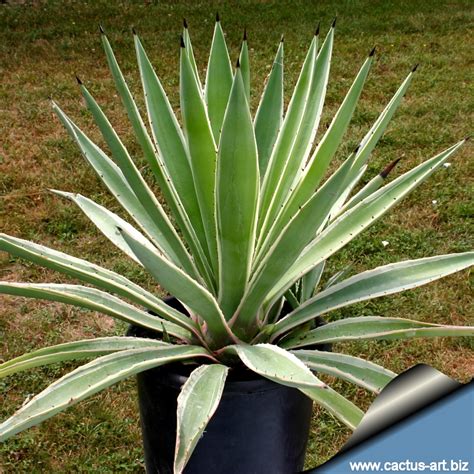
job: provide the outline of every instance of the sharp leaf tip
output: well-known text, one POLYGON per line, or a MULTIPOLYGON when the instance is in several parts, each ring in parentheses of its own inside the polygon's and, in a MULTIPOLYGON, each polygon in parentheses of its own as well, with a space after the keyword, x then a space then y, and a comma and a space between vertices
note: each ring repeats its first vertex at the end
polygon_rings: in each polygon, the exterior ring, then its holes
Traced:
POLYGON ((218 12, 216 12, 216 16, 215 19, 216 17, 216 22, 220 22, 220 17, 218 12))
POLYGON ((77 74, 75 75, 77 82, 80 86, 84 84, 83 83, 77 74))
POLYGON ((180 35, 180 46, 181 48, 185 48, 185 44, 184 40, 183 35, 180 35))
POLYGON ((183 18, 183 26, 186 30, 188 27, 188 25, 186 19, 187 18, 183 18))
POLYGON ((370 50, 369 57, 373 57, 375 54, 376 48, 375 45, 371 51, 370 50))
POLYGON ((380 174, 380 176, 384 179, 386 179, 389 173, 394 169, 397 164, 401 159, 402 158, 397 158, 386 166, 386 168, 384 168, 380 174))
POLYGON ((314 35, 317 36, 320 34, 320 22, 318 22, 318 24, 315 30, 315 31, 314 35))
POLYGON ((417 68, 418 70, 419 64, 420 63, 418 63, 412 68, 412 72, 416 72, 417 68))
POLYGON ((336 24, 337 16, 336 16, 333 21, 331 27, 334 28, 335 28, 336 24))

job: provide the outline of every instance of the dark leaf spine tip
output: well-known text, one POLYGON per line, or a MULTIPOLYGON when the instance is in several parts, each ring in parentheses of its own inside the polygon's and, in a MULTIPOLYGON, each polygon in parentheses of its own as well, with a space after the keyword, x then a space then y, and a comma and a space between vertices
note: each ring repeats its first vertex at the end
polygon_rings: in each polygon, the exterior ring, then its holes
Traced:
POLYGON ((240 68, 240 58, 238 58, 236 64, 236 68, 240 68))
POLYGON ((185 18, 183 18, 183 26, 186 30, 188 27, 188 26, 187 22, 185 18))
POLYGON ((184 40, 183 35, 180 35, 180 46, 181 48, 185 48, 185 44, 184 40))
POLYGON ((465 142, 470 140, 472 136, 470 135, 469 135, 465 137, 464 140, 465 142))
POLYGON ((216 22, 220 22, 220 17, 218 12, 216 12, 216 22))
POLYGON ((413 67, 412 72, 414 72, 418 69, 419 65, 419 63, 417 64, 413 67))
POLYGON ((247 29, 245 26, 243 36, 243 41, 247 41, 247 29))
POLYGON ((315 36, 318 36, 320 32, 320 22, 319 22, 316 28, 315 32, 315 36))
POLYGON ((123 232, 123 229, 121 227, 117 226, 117 230, 121 233, 123 232))
POLYGON ((374 56, 376 49, 375 45, 369 54, 369 58, 370 57, 374 56))
POLYGON ((384 180, 388 175, 393 169, 401 159, 402 158, 398 158, 387 165, 387 166, 380 174, 380 175, 384 180))
POLYGON ((283 43, 284 41, 284 34, 282 34, 281 37, 280 42, 283 43))
POLYGON ((356 154, 357 154, 361 147, 361 144, 359 144, 359 146, 358 144, 356 148, 355 148, 353 153, 356 154))
POLYGON ((101 24, 99 24, 99 30, 101 34, 105 35, 105 31, 101 24))
POLYGON ((76 79, 78 84, 81 85, 83 84, 81 80, 78 75, 75 75, 76 79))
POLYGON ((137 35, 137 32, 135 28, 136 27, 132 27, 132 31, 133 35, 137 35))
POLYGON ((336 16, 333 21, 332 24, 332 28, 335 28, 336 24, 337 16, 336 16))

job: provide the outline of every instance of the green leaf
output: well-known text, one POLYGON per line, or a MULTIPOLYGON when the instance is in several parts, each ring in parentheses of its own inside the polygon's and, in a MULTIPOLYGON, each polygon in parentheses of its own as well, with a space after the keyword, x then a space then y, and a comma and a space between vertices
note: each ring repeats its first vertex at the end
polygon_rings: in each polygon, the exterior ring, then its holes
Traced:
POLYGON ((273 327, 273 323, 281 317, 281 313, 283 306, 285 302, 285 298, 283 297, 277 301, 267 310, 265 314, 265 318, 263 322, 262 328, 257 337, 265 336, 267 338, 264 340, 268 340, 267 335, 272 333, 273 327))
POLYGON ((157 340, 143 338, 116 336, 118 337, 106 337, 84 340, 61 344, 40 349, 35 351, 10 360, 0 365, 0 378, 33 368, 44 366, 69 360, 78 360, 100 356, 110 353, 123 350, 147 348, 154 349, 168 346, 164 342, 157 340))
POLYGON ((352 267, 352 264, 348 264, 350 265, 347 265, 341 270, 337 272, 330 277, 325 284, 322 289, 325 290, 333 286, 337 283, 349 273, 352 267))
MULTIPOLYGON (((340 214, 353 207, 357 204, 362 200, 369 196, 379 189, 384 183, 389 173, 390 173, 400 160, 401 158, 394 160, 390 163, 378 174, 373 178, 364 186, 344 205, 345 199, 341 203, 338 210, 334 217, 336 217, 340 214)), ((364 168, 368 165, 364 165, 360 168, 365 172, 364 168)), ((345 197, 347 198, 349 194, 345 197)))
MULTIPOLYGON (((314 141, 321 117, 329 75, 334 35, 334 28, 331 28, 314 62, 310 86, 303 115, 295 140, 289 153, 284 167, 277 178, 277 181, 272 183, 271 191, 273 195, 266 217, 266 225, 263 225, 262 232, 270 227, 280 212, 289 195, 293 195, 295 186, 308 158, 314 141)), ((304 203, 306 199, 300 203, 304 203)))
MULTIPOLYGON (((190 208, 183 209, 183 205, 170 177, 167 169, 157 153, 136 105, 117 62, 107 37, 103 33, 102 40, 109 65, 119 94, 126 110, 134 131, 137 140, 150 167, 173 214, 191 249, 202 274, 208 281, 210 286, 212 286, 211 278, 208 276, 209 271, 206 265, 206 260, 201 254, 200 246, 196 242, 195 232, 199 232, 199 223, 195 222, 194 228, 189 222, 189 214, 193 219, 194 215, 193 209, 196 207, 192 200, 186 201, 187 194, 184 198, 185 201, 184 206, 190 205, 190 208)), ((141 56, 138 55, 138 49, 139 41, 137 36, 135 40, 139 65, 141 56)), ((186 179, 183 174, 182 179, 186 179)))
POLYGON ((349 172, 343 190, 340 194, 331 211, 331 215, 329 221, 330 223, 341 214, 345 204, 349 196, 360 181, 367 170, 368 167, 366 163, 359 169, 358 173, 354 175, 353 173, 349 172))
POLYGON ((215 298, 209 291, 186 273, 167 260, 155 250, 141 243, 123 229, 121 229, 121 233, 129 245, 145 267, 161 286, 163 288, 183 303, 196 315, 202 318, 207 324, 208 335, 212 346, 223 346, 229 339, 233 341, 233 335, 215 298))
POLYGON ((200 86, 201 90, 203 88, 202 87, 196 62, 189 32, 187 25, 185 25, 183 29, 183 38, 185 45, 192 67, 194 73, 197 81, 200 86))
POLYGON ((286 348, 295 348, 314 344, 342 342, 346 341, 374 339, 385 340, 405 339, 419 337, 462 336, 474 336, 474 327, 442 325, 433 324, 401 318, 388 318, 377 316, 363 316, 335 321, 319 327, 308 332, 305 336, 298 338, 289 338, 282 341, 281 345, 286 348))
POLYGON ((194 370, 184 384, 178 397, 177 418, 177 434, 174 464, 174 473, 182 473, 207 425, 219 405, 228 371, 228 367, 217 364, 203 365, 194 370))
POLYGON ((136 138, 155 176, 161 179, 161 171, 159 167, 153 145, 137 106, 130 91, 107 38, 104 33, 102 35, 102 42, 107 59, 117 90, 125 108, 134 132, 136 138))
POLYGON ((266 217, 274 198, 274 192, 277 187, 280 177, 284 171, 292 149, 295 143, 300 129, 306 106, 306 102, 309 93, 317 47, 317 36, 315 36, 312 41, 304 62, 281 128, 269 160, 266 173, 263 179, 260 204, 259 225, 259 231, 264 235, 262 231, 267 222, 266 217))
POLYGON ((220 141, 219 140, 222 124, 233 80, 233 76, 232 69, 223 31, 219 20, 216 20, 207 70, 205 88, 205 99, 206 103, 213 135, 216 142, 220 141))
POLYGON ((246 31, 244 34, 244 39, 242 43, 239 59, 240 70, 241 70, 244 87, 245 92, 245 96, 248 104, 250 105, 250 68, 249 57, 248 44, 246 36, 246 31))
POLYGON ((458 254, 451 254, 399 262, 383 266, 361 273, 332 286, 318 294, 296 310, 280 320, 275 327, 274 337, 277 337, 285 332, 302 324, 324 313, 359 302, 404 291, 421 286, 467 268, 474 264, 474 252, 467 252, 458 254))
POLYGON ((294 355, 277 346, 268 344, 259 344, 252 346, 236 345, 226 347, 225 351, 237 354, 245 365, 254 372, 279 384, 297 388, 313 400, 322 405, 352 429, 356 427, 363 415, 362 411, 349 401, 340 395, 318 379, 301 360, 294 355))
POLYGON ((285 293, 285 298, 293 309, 295 309, 299 306, 299 302, 294 292, 290 289, 285 293))
POLYGON ((194 183, 189 156, 186 150, 185 139, 167 96, 147 56, 139 39, 135 36, 136 51, 151 130, 155 145, 159 153, 158 161, 162 174, 159 183, 161 187, 169 188, 170 193, 176 192, 177 196, 173 197, 178 213, 176 217, 180 227, 184 234, 193 254, 198 260, 201 266, 209 273, 209 258, 205 234, 194 183))
POLYGON ((337 392, 327 386, 324 390, 312 388, 300 388, 301 391, 317 403, 322 406, 352 430, 356 428, 362 419, 364 413, 355 405, 337 392))
MULTIPOLYGON (((262 261, 265 262, 269 259, 273 258, 272 253, 279 247, 281 248, 285 240, 291 237, 284 238, 283 235, 290 232, 298 234, 297 246, 290 246, 291 250, 299 249, 299 251, 288 253, 286 259, 281 261, 286 265, 291 265, 291 262, 299 256, 304 247, 325 227, 331 215, 332 210, 339 197, 344 191, 347 180, 347 177, 354 162, 356 151, 345 160, 331 177, 312 196, 304 205, 300 207, 296 214, 292 216, 284 216, 279 222, 275 221, 268 233, 255 259, 254 267, 262 266, 262 261), (301 227, 305 227, 307 231, 301 232, 301 227)), ((284 272, 283 265, 278 271, 280 275, 284 272)))
POLYGON ((217 152, 205 106, 200 88, 193 73, 191 64, 186 49, 182 47, 180 59, 180 90, 181 110, 187 144, 191 160, 191 164, 197 196, 204 227, 212 268, 217 278, 217 250, 215 220, 215 180, 217 152))
POLYGON ((0 234, 0 250, 6 251, 13 255, 26 259, 32 262, 60 272, 82 281, 96 286, 104 290, 126 298, 143 307, 152 310, 160 316, 169 321, 174 322, 192 331, 196 331, 196 327, 192 320, 173 308, 157 297, 121 275, 89 262, 28 241, 0 234))
POLYGON ((286 206, 285 215, 293 215, 299 207, 312 195, 314 191, 319 185, 327 169, 339 146, 351 120, 363 88, 372 63, 373 57, 369 56, 364 63, 356 77, 344 100, 333 119, 328 129, 321 140, 307 165, 299 183, 286 206))
MULTIPOLYGON (((111 241, 114 245, 137 263, 141 265, 141 263, 123 238, 117 230, 117 227, 126 228, 129 233, 133 235, 145 245, 155 247, 147 238, 127 222, 115 214, 104 207, 85 197, 79 194, 72 193, 55 190, 50 190, 54 193, 69 200, 73 201, 96 226, 101 233, 111 241)), ((164 250, 160 248, 160 251, 164 252, 164 250)))
POLYGON ((255 133, 258 151, 260 176, 263 179, 277 137, 282 125, 283 117, 284 98, 283 79, 283 65, 284 43, 281 41, 269 76, 257 110, 254 123, 255 133))
POLYGON ((325 261, 323 261, 303 276, 300 281, 300 285, 302 285, 301 296, 301 304, 307 300, 312 297, 315 291, 316 287, 319 283, 323 273, 325 266, 325 261))
POLYGON ((231 317, 242 298, 249 278, 255 239, 259 181, 257 150, 250 112, 246 99, 244 84, 240 68, 237 68, 227 110, 224 119, 219 147, 216 184, 217 225, 219 268, 219 303, 227 319, 231 317))
POLYGON ((187 251, 164 211, 160 220, 153 220, 137 198, 119 167, 78 128, 57 105, 53 103, 53 109, 56 113, 70 134, 77 142, 84 156, 116 199, 150 238, 157 247, 161 249, 173 260, 192 274, 196 272, 194 265, 187 251))
POLYGON ((35 425, 66 409, 80 401, 134 374, 168 363, 198 357, 211 357, 203 348, 194 346, 178 346, 180 347, 154 349, 146 348, 121 351, 98 358, 80 367, 53 383, 23 406, 12 416, 0 425, 0 441, 4 441, 15 434, 35 425))
POLYGON ((191 336, 189 331, 175 324, 141 310, 116 297, 97 289, 78 285, 45 283, 45 284, 6 282, 0 282, 0 293, 31 298, 40 299, 59 302, 99 312, 124 321, 130 324, 138 325, 161 333, 165 327, 168 333, 180 339, 189 341, 191 336))
POLYGON ((257 256, 252 279, 249 284, 249 288, 243 300, 236 318, 240 326, 251 335, 256 331, 254 314, 256 308, 260 307, 268 294, 284 273, 300 256, 305 247, 311 242, 320 227, 324 225, 328 218, 334 202, 338 196, 338 191, 344 183, 352 162, 353 154, 328 181, 314 195, 298 212, 294 218, 279 232, 278 239, 266 252, 266 244, 263 245, 261 253, 262 257, 257 256))
POLYGON ((360 358, 348 355, 330 352, 314 350, 296 350, 291 352, 305 363, 311 370, 322 373, 334 376, 350 382, 377 393, 379 393, 397 374, 378 365, 360 358))
POLYGON ((378 190, 384 183, 384 178, 379 174, 372 179, 364 186, 343 206, 339 209, 335 217, 336 217, 352 207, 353 207, 358 203, 378 190))
POLYGON ((324 390, 327 386, 315 376, 311 372, 306 365, 295 356, 287 351, 277 346, 269 344, 258 344, 256 345, 234 345, 226 347, 224 352, 237 354, 242 362, 251 370, 259 375, 277 383, 291 387, 302 388, 316 388, 324 390))
MULTIPOLYGON (((105 115, 85 86, 81 85, 81 89, 87 105, 94 117, 95 121, 130 187, 150 217, 155 222, 168 221, 166 214, 158 200, 150 189, 132 160, 128 152, 105 115)), ((165 132, 167 137, 166 144, 170 144, 171 150, 166 149, 166 153, 160 151, 165 159, 171 177, 179 190, 182 191, 181 197, 185 199, 186 203, 192 202, 191 212, 197 212, 196 227, 198 231, 200 223, 202 225, 198 207, 195 203, 196 199, 190 166, 185 151, 183 139, 179 134, 180 130, 170 106, 163 91, 158 87, 159 83, 152 90, 160 90, 163 95, 163 102, 165 102, 159 110, 159 114, 150 106, 150 115, 152 122, 158 124, 158 130, 165 132), (171 146, 179 141, 181 148, 176 149, 171 146), (171 133, 176 131, 176 137, 171 133), (174 124, 177 130, 172 129, 174 124), (173 159, 168 159, 171 154, 173 159), (168 111, 168 116, 164 113, 168 111), (158 117, 163 119, 159 121, 158 117)), ((154 95, 149 92, 146 97, 154 99, 154 95)))
POLYGON ((396 204, 412 190, 437 170, 466 140, 463 140, 434 157, 419 165, 380 189, 340 216, 309 245, 305 251, 289 270, 273 288, 267 298, 270 302, 281 294, 302 276, 323 260, 327 259, 373 223, 396 204))
POLYGON ((416 69, 414 69, 407 77, 401 85, 393 97, 387 105, 371 128, 367 133, 361 142, 356 162, 352 171, 353 175, 357 174, 360 168, 366 163, 375 147, 382 136, 399 106, 413 78, 414 73, 416 69))
POLYGON ((305 213, 310 213, 311 219, 315 224, 311 225, 310 238, 304 245, 321 233, 321 232, 327 225, 334 211, 343 195, 351 191, 347 188, 353 183, 348 183, 348 179, 353 165, 356 158, 357 148, 338 168, 327 180, 311 197, 304 205, 299 207, 295 214, 290 214, 290 209, 285 210, 273 223, 264 240, 255 259, 256 264, 260 265, 262 261, 268 254, 269 247, 279 239, 285 228, 295 220, 299 220, 303 217, 299 215, 303 209, 306 209, 305 213), (315 214, 310 210, 315 208, 315 214))

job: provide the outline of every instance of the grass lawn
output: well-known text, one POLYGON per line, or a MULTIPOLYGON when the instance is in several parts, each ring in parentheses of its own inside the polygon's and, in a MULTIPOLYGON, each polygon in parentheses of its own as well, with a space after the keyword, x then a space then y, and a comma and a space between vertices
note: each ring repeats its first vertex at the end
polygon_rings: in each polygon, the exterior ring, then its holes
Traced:
MULTIPOLYGON (((394 174, 403 172, 473 132, 468 125, 473 123, 472 39, 473 3, 468 0, 432 1, 282 1, 277 3, 262 1, 58 2, 30 1, 0 4, 0 219, 2 232, 42 243, 107 266, 151 288, 152 284, 143 272, 104 239, 73 205, 45 191, 50 188, 79 192, 116 210, 116 205, 85 162, 50 109, 49 97, 53 97, 95 139, 101 142, 82 101, 74 76, 78 74, 102 105, 131 152, 138 152, 129 126, 115 92, 100 42, 98 24, 103 23, 132 88, 139 95, 139 82, 130 27, 135 25, 174 105, 178 105, 178 51, 182 17, 187 18, 199 67, 204 73, 216 9, 220 12, 233 59, 237 57, 243 29, 247 26, 252 66, 252 102, 255 107, 282 32, 285 36, 285 66, 287 99, 316 25, 320 20, 324 34, 336 13, 339 17, 326 108, 320 127, 324 130, 370 49, 377 45, 376 59, 339 159, 358 143, 415 62, 422 63, 403 104, 369 162, 367 181, 392 159, 403 158, 394 174)), ((65 472, 144 472, 134 381, 130 380, 117 385, 5 443, 0 446, 0 473, 65 472)), ((456 154, 449 168, 443 168, 398 207, 330 260, 328 275, 351 262, 354 272, 394 261, 469 250, 473 247, 472 143, 456 154)), ((80 338, 123 333, 125 327, 103 316, 61 305, 9 297, 0 298, 0 359, 8 359, 31 349, 80 338)), ((472 324, 474 315, 468 272, 463 272, 420 289, 350 307, 332 317, 359 315, 388 315, 456 325, 472 324)), ((422 361, 465 383, 474 375, 474 345, 471 339, 436 339, 401 342, 345 344, 344 351, 367 358, 400 372, 422 361)), ((75 366, 69 363, 0 380, 0 418, 4 419, 27 398, 75 366)), ((350 433, 332 417, 315 408, 307 462, 308 467, 324 462, 340 448, 350 433)), ((0 278, 8 280, 62 282, 63 276, 2 254, 0 258, 0 278)), ((372 401, 364 390, 328 380, 364 408, 372 401)))

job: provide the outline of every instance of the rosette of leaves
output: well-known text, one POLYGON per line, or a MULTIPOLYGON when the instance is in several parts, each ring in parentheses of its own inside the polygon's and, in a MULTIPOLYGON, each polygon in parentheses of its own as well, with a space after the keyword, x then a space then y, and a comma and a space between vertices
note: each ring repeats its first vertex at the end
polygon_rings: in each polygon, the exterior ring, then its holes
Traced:
POLYGON ((414 288, 473 265, 474 252, 436 256, 386 265, 346 278, 343 271, 329 279, 324 289, 319 284, 326 260, 366 229, 439 168, 464 144, 463 140, 386 184, 386 178, 393 164, 354 193, 367 167, 367 161, 405 94, 416 68, 411 71, 355 150, 328 177, 328 171, 351 120, 374 57, 373 50, 365 60, 328 128, 314 146, 327 88, 333 46, 335 24, 321 42, 318 30, 311 41, 288 106, 284 112, 283 79, 283 40, 279 46, 255 115, 250 110, 250 73, 247 41, 245 37, 236 67, 232 66, 219 19, 215 27, 205 79, 199 76, 187 27, 183 31, 180 53, 180 122, 175 113, 136 33, 133 37, 145 101, 147 125, 135 102, 103 30, 102 41, 110 69, 138 143, 165 200, 171 218, 140 173, 135 162, 96 101, 80 81, 81 92, 109 150, 104 152, 54 102, 52 107, 86 159, 128 215, 128 221, 83 195, 59 191, 54 192, 73 201, 111 242, 150 273, 160 287, 182 302, 190 314, 185 316, 158 297, 118 273, 60 251, 4 234, 0 235, 0 250, 68 275, 84 284, 0 282, 1 293, 61 302, 99 312, 151 331, 155 338, 125 337, 101 337, 44 348, 0 364, 0 378, 36 367, 73 359, 92 359, 61 378, 33 398, 0 425, 0 441, 38 423, 118 381, 147 369, 182 360, 196 364, 178 400, 175 472, 181 472, 219 402, 229 371, 243 365, 260 376, 298 389, 354 429, 364 414, 358 407, 317 378, 316 373, 329 374, 378 393, 396 374, 362 358, 314 349, 317 344, 364 339, 397 339, 437 336, 473 336, 474 328, 438 325, 408 319, 367 316, 331 320, 331 311, 354 303, 414 288), (313 323, 323 314, 330 322, 320 327, 313 323), (290 313, 281 312, 285 301, 292 307, 290 313))

